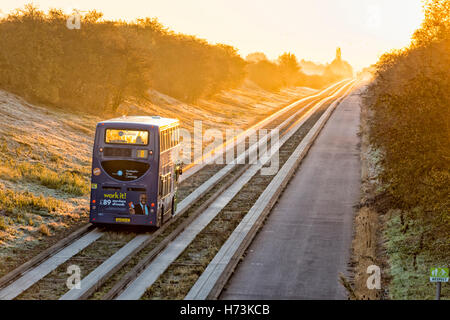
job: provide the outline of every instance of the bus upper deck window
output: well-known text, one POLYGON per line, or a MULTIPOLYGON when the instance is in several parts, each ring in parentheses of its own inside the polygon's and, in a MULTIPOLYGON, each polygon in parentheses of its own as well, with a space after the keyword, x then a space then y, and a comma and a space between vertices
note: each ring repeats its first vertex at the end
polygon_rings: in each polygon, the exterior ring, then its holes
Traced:
POLYGON ((125 144, 144 145, 148 145, 149 135, 149 131, 140 130, 136 130, 114 129, 106 129, 105 142, 111 144, 125 144))

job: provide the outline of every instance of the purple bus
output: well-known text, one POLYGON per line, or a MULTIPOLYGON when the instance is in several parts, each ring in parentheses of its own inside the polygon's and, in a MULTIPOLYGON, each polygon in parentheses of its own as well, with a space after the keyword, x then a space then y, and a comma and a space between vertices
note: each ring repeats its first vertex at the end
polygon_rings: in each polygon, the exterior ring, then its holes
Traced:
POLYGON ((176 208, 178 179, 182 172, 181 165, 177 160, 179 141, 179 120, 164 118, 157 116, 131 116, 117 118, 101 122, 97 124, 93 151, 90 208, 90 222, 94 224, 121 224, 159 227, 174 215, 176 208))

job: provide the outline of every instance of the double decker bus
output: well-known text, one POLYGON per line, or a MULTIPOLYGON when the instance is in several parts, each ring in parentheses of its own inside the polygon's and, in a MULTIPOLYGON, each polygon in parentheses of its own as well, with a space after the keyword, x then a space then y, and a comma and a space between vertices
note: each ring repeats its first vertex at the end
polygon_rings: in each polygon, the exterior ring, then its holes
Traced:
POLYGON ((131 117, 121 117, 97 123, 93 150, 90 207, 90 222, 94 224, 122 224, 159 227, 175 213, 176 207, 177 181, 182 172, 181 164, 177 160, 179 141, 179 120, 164 118, 157 116, 133 116, 131 117))

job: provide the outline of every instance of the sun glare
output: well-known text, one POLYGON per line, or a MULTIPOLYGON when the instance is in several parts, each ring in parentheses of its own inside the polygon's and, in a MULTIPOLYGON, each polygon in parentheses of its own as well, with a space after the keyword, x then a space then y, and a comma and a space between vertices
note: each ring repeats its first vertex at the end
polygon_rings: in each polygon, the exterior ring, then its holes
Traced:
MULTIPOLYGON (((36 0, 32 2, 43 10, 53 7, 61 8, 70 12, 74 9, 85 11, 93 9, 101 11, 107 19, 120 19, 130 21, 143 16, 156 17, 166 26, 175 31, 198 36, 214 43, 220 42, 235 46, 243 57, 254 51, 262 51, 270 58, 275 58, 283 52, 288 51, 295 53, 298 57, 322 63, 330 62, 334 54, 334 49, 339 45, 342 49, 344 58, 357 69, 374 63, 380 54, 388 50, 408 45, 412 33, 420 24, 423 14, 421 8, 421 0, 399 0, 395 1, 381 0, 346 0, 296 1, 292 0, 264 1, 249 0, 244 2, 235 0, 225 1, 198 0, 194 1, 177 0, 173 1, 148 1, 130 0, 125 3, 102 0, 36 0)), ((30 0, 3 0, 2 5, 3 14, 24 5, 30 0)))

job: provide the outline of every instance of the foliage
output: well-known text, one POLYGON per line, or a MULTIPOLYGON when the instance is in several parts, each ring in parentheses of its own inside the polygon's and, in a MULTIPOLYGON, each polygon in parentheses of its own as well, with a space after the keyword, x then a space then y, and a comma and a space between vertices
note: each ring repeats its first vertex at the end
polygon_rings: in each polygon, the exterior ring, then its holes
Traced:
POLYGON ((299 73, 300 69, 297 59, 295 55, 291 53, 285 53, 278 57, 278 64, 283 81, 284 86, 294 85, 297 81, 297 77, 299 73))
POLYGON ((283 85, 281 74, 277 64, 272 62, 268 60, 261 60, 254 63, 248 64, 247 68, 248 74, 248 78, 263 89, 270 90, 274 91, 280 89, 283 85))
POLYGON ((204 40, 188 35, 174 33, 160 24, 157 19, 145 18, 129 22, 104 20, 102 13, 94 10, 80 16, 80 29, 68 29, 67 22, 72 16, 58 9, 51 9, 46 13, 29 4, 0 20, 0 87, 23 96, 28 99, 49 105, 56 105, 65 109, 99 113, 116 112, 119 106, 130 97, 142 98, 150 87, 186 102, 192 102, 202 97, 208 97, 223 90, 238 86, 248 74, 248 78, 264 89, 277 90, 284 86, 298 85, 319 88, 343 78, 333 74, 309 76, 301 72, 297 59, 293 53, 284 53, 274 62, 269 61, 263 53, 251 53, 245 62, 238 54, 235 48, 222 44, 213 45, 204 40))
POLYGON ((263 60, 268 60, 266 55, 264 53, 260 52, 253 52, 255 53, 251 53, 246 56, 246 61, 252 63, 256 63, 263 60))
MULTIPOLYGON (((391 218, 390 218, 384 231, 385 236, 387 240, 386 247, 389 258, 391 280, 389 288, 389 294, 391 298, 397 300, 426 299, 430 300, 435 298, 435 284, 429 282, 429 267, 445 265, 449 258, 444 256, 437 258, 434 256, 430 256, 428 252, 423 250, 418 250, 417 245, 418 241, 423 233, 423 227, 419 221, 413 221, 405 233, 401 221, 401 216, 399 210, 391 212, 391 218)), ((450 287, 443 285, 441 293, 442 297, 448 299, 450 292, 450 287)))
POLYGON ((17 162, 11 159, 4 162, 0 167, 0 178, 5 180, 18 181, 26 181, 35 182, 52 189, 57 189, 76 196, 86 195, 89 191, 89 184, 86 176, 78 172, 64 171, 56 171, 49 168, 40 163, 21 162, 17 162))
POLYGON ((366 101, 374 112, 371 128, 371 138, 373 143, 385 153, 382 162, 384 169, 381 175, 382 181, 388 185, 387 191, 394 199, 398 208, 403 210, 402 220, 404 231, 413 223, 423 226, 415 244, 419 252, 427 252, 437 257, 450 256, 450 208, 449 204, 450 184, 450 27, 450 20, 442 15, 449 9, 449 0, 431 0, 425 2, 426 16, 421 28, 415 32, 413 42, 409 48, 393 51, 382 56, 376 66, 376 77, 367 94, 366 101))
POLYGON ((276 91, 283 87, 296 85, 297 86, 305 86, 319 89, 343 79, 347 76, 330 72, 319 75, 308 75, 302 72, 296 56, 294 54, 287 52, 279 56, 276 62, 269 61, 263 53, 255 52, 256 53, 249 54, 246 59, 248 63, 247 68, 248 78, 262 88, 267 90, 276 91))
POLYGON ((426 0, 424 6, 425 18, 420 29, 416 30, 413 36, 413 45, 421 46, 425 46, 431 42, 445 40, 450 38, 450 1, 446 0, 426 0))
POLYGON ((37 101, 60 106, 69 110, 78 110, 98 112, 115 111, 122 102, 131 96, 140 97, 151 87, 178 98, 190 101, 239 84, 245 75, 245 62, 232 47, 220 44, 212 45, 196 37, 173 33, 165 28, 155 19, 140 19, 131 23, 102 20, 102 14, 94 10, 81 16, 80 29, 70 29, 65 26, 70 15, 53 8, 47 14, 32 5, 28 5, 0 20, 0 87, 37 101))
POLYGON ((30 192, 15 192, 11 190, 5 189, 0 189, 0 211, 2 215, 10 215, 17 216, 21 213, 31 212, 40 213, 44 212, 50 214, 54 214, 57 210, 64 209, 65 207, 64 203, 52 197, 36 196, 30 192))

